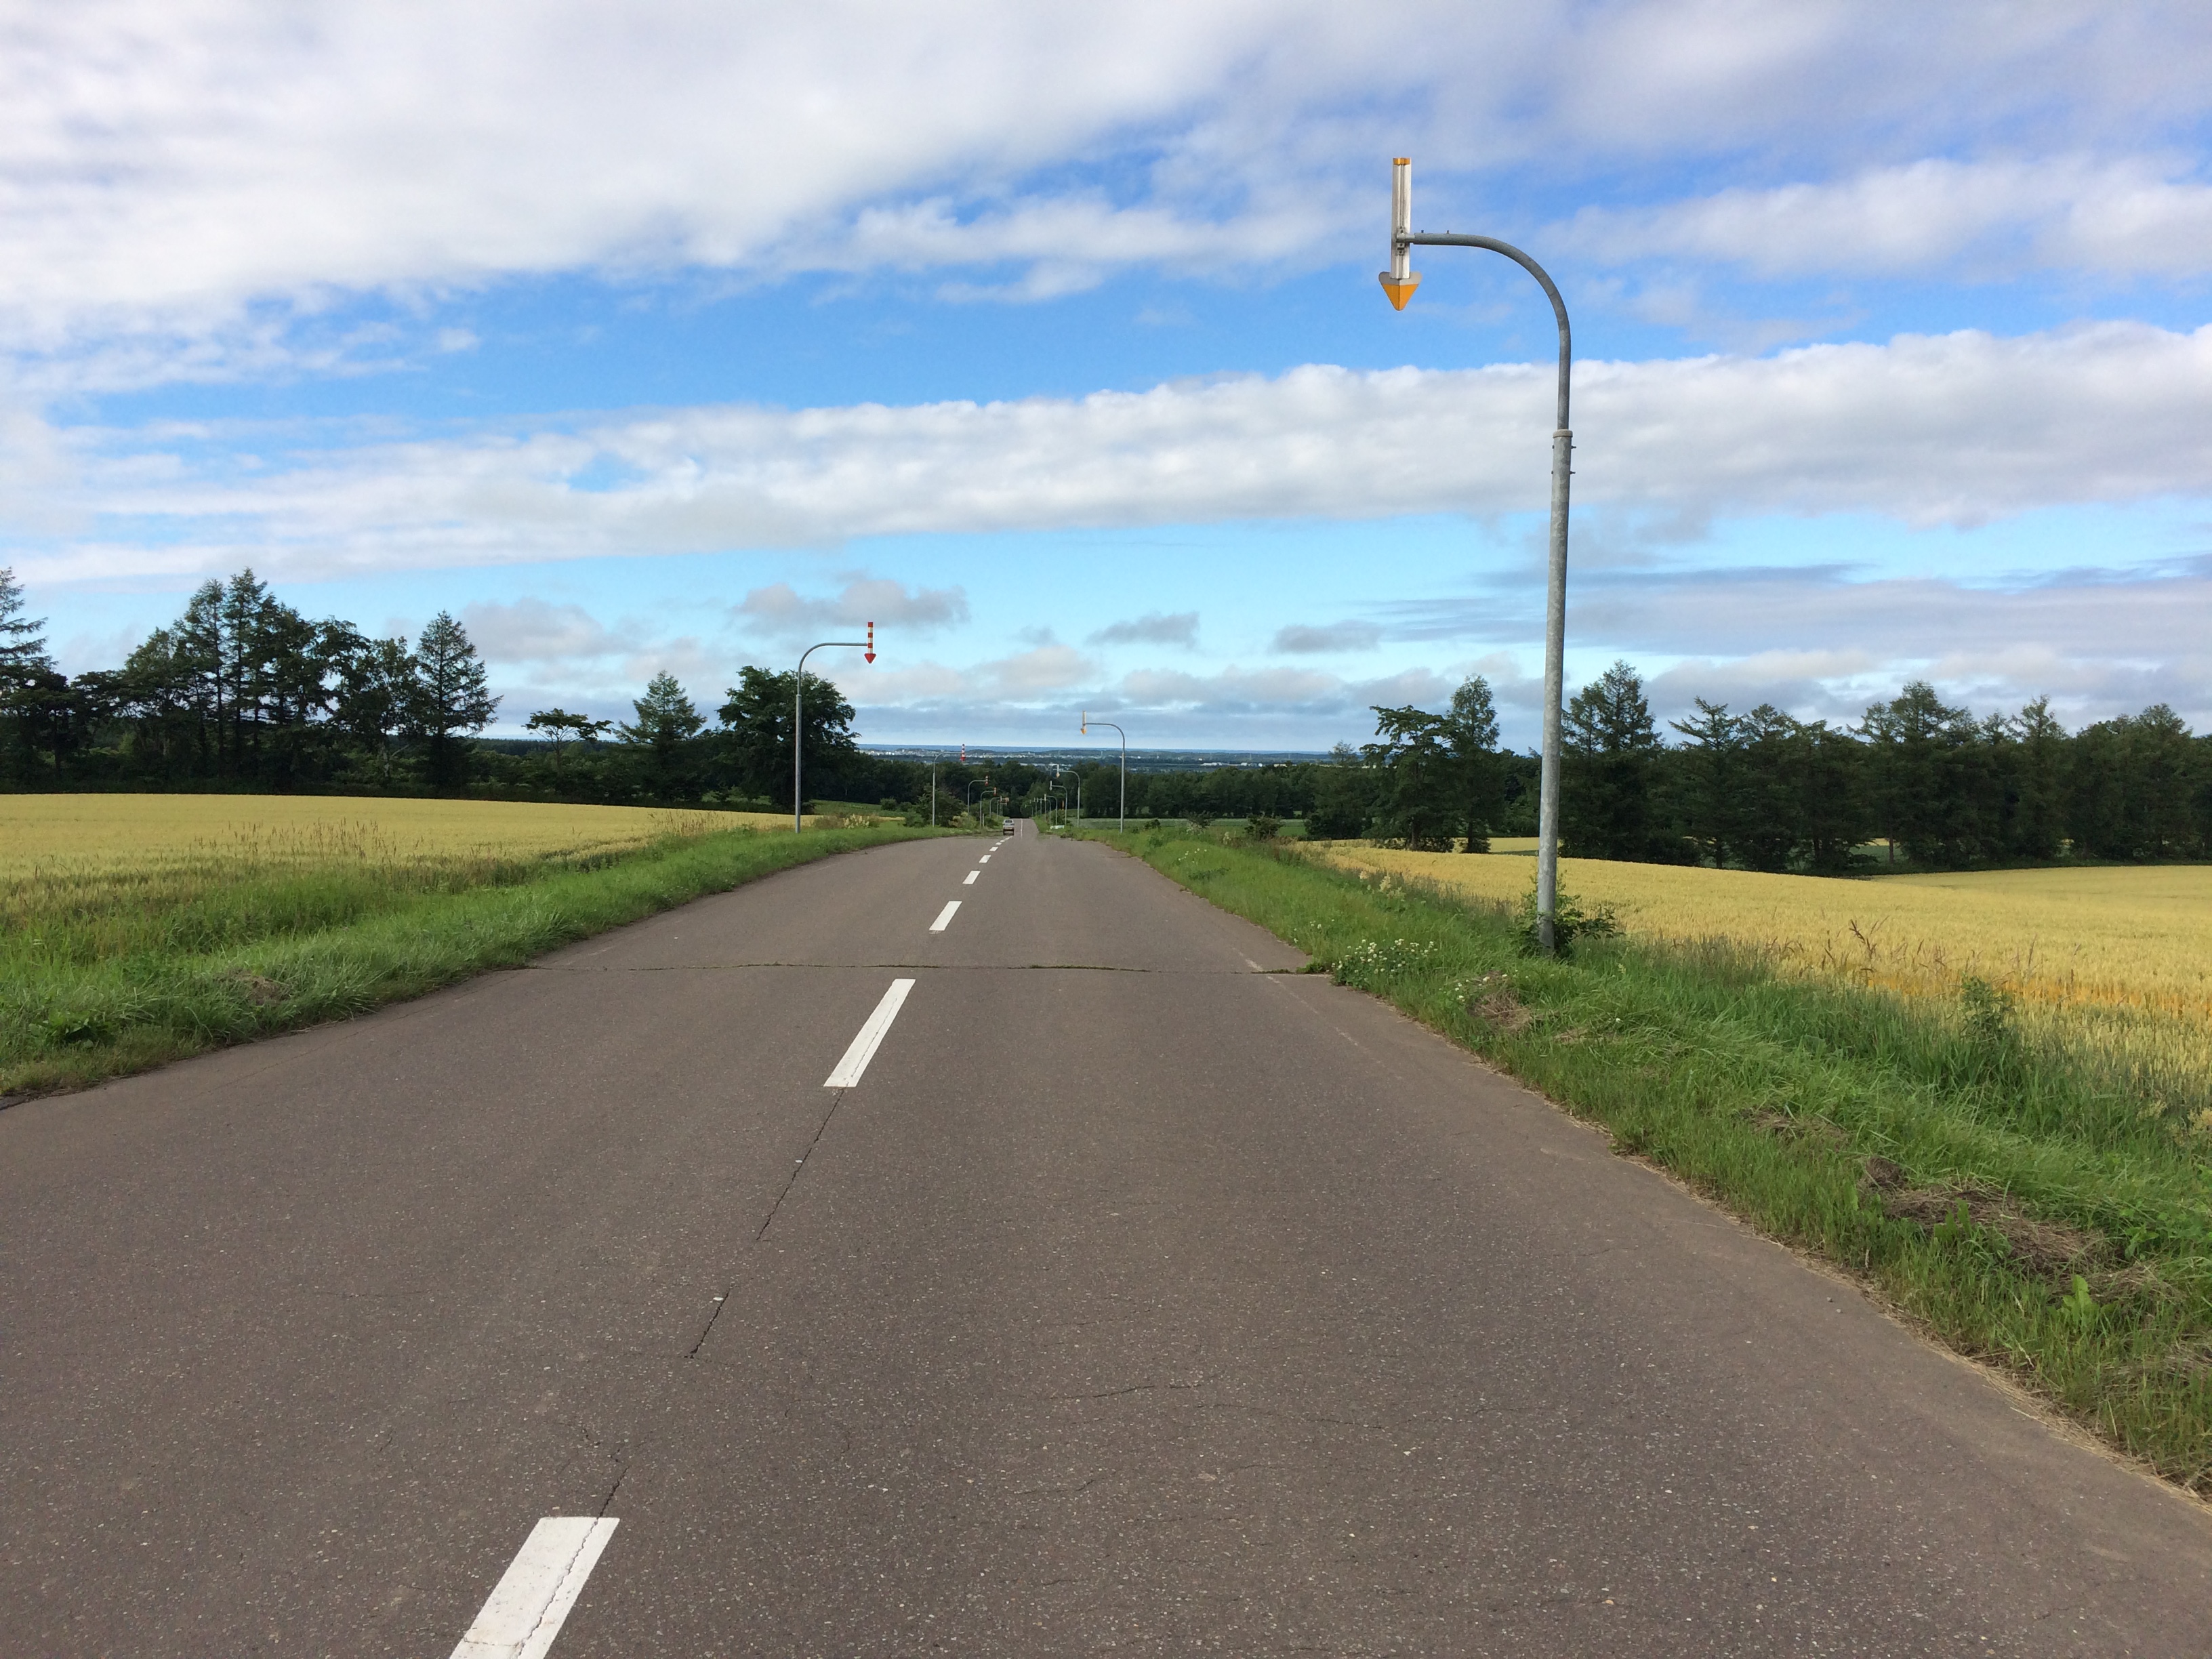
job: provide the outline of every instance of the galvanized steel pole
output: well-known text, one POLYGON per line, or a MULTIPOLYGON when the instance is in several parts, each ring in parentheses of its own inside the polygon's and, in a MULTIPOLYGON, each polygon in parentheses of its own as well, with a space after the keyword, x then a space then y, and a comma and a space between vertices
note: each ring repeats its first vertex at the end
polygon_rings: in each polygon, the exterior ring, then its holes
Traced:
POLYGON ((1537 877, 1537 919, 1540 944, 1547 954, 1556 949, 1557 875, 1565 591, 1572 439, 1570 416, 1571 341, 1568 314, 1559 290, 1547 272, 1525 252, 1501 240, 1483 236, 1411 232, 1410 161, 1401 157, 1394 161, 1391 267, 1380 279, 1395 308, 1402 310, 1420 281, 1410 269, 1409 251, 1413 246, 1468 246, 1495 252, 1517 263, 1538 282, 1553 306, 1558 326, 1559 352, 1555 429, 1553 433, 1537 877))
POLYGON ((833 647, 865 647, 872 662, 874 647, 871 624, 869 639, 865 641, 823 641, 810 647, 802 654, 794 677, 793 789, 794 834, 799 833, 802 827, 803 795, 801 787, 803 738, 802 702, 805 662, 815 651, 833 647))
POLYGON ((1120 809, 1118 816, 1118 828, 1126 832, 1126 798, 1127 741, 1126 732, 1115 723, 1103 720, 1091 722, 1086 713, 1082 716, 1081 731, 1086 736, 1088 725, 1094 723, 1115 730, 1121 739, 1120 809))

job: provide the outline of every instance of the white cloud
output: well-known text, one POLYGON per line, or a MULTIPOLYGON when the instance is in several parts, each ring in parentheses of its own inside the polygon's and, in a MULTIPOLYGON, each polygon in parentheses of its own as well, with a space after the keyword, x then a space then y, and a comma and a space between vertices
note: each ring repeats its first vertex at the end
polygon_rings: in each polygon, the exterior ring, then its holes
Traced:
MULTIPOLYGON (((1066 399, 779 410, 743 408, 682 409, 584 428, 357 447, 210 473, 197 448, 143 447, 113 434, 69 434, 81 484, 61 505, 102 532, 64 546, 25 542, 18 574, 47 582, 255 568, 283 576, 721 549, 833 544, 858 537, 1307 517, 1354 519, 1453 511, 1486 514, 1540 509, 1546 497, 1551 372, 1538 366, 1361 373, 1325 366, 1066 399), (625 482, 586 489, 574 481, 610 469, 625 482)), ((2047 505, 2212 496, 2212 325, 2189 334, 2118 322, 2007 339, 1976 331, 1794 349, 1771 357, 1584 363, 1577 370, 1577 499, 1694 523, 1724 515, 1871 512, 1915 526, 1970 526, 2047 505)), ((911 593, 859 585, 831 604, 836 617, 868 602, 955 617, 955 590, 911 593)), ((763 589, 764 608, 820 604, 763 589)))
MULTIPOLYGON (((1279 667, 1247 670, 1232 665, 1211 675, 1157 670, 1137 671, 1124 677, 1116 688, 1123 708, 1222 715, 1297 713, 1310 716, 1362 716, 1369 705, 1434 704, 1449 696, 1452 683, 1426 667, 1411 668, 1382 678, 1356 682, 1320 671, 1279 667)), ((1353 722, 1364 732, 1370 723, 1361 717, 1353 722)))
POLYGON ((1196 611, 1172 613, 1148 612, 1139 617, 1116 621, 1089 636, 1093 644, 1156 643, 1195 647, 1199 615, 1196 611))
POLYGON ((1303 106, 1386 68, 1389 42, 1326 5, 1141 0, 1012 10, 979 0, 946 0, 926 9, 861 0, 741 9, 683 0, 611 10, 586 0, 447 6, 397 0, 273 11, 246 0, 93 0, 15 16, 0 70, 0 216, 12 253, 0 280, 0 313, 49 340, 78 327, 230 315, 251 298, 279 296, 311 307, 336 292, 476 284, 505 274, 691 266, 832 269, 1046 258, 1083 261, 1182 257, 1200 244, 1258 253, 1310 240, 1316 220, 1294 194, 1256 205, 1249 236, 1234 203, 1111 205, 1087 191, 1009 201, 1007 181, 1120 138, 1218 151, 1231 135, 1199 131, 1237 89, 1303 106))
POLYGON ((623 679, 629 684, 641 685, 660 672, 672 673, 690 690, 695 702, 710 712, 721 700, 714 690, 735 677, 735 660, 729 652, 710 647, 694 636, 685 635, 652 643, 627 658, 623 665, 623 679))
POLYGON ((1018 698, 1081 685, 1097 673, 1096 663, 1071 647, 1048 644, 986 665, 983 672, 1002 694, 1018 698))
POLYGON ((968 289, 1031 296, 1066 291, 1130 262, 1222 270, 1278 260, 1334 261, 1373 246, 1382 159, 1411 151, 1462 205, 1540 160, 1553 178, 1741 155, 1826 177, 1838 156, 1928 157, 2021 134, 2068 154, 2116 129, 2154 144, 2191 137, 2212 87, 2212 33, 2188 0, 1931 9, 1917 0, 1547 0, 1507 8, 1424 0, 1352 8, 1328 0, 1073 0, 1036 8, 975 0, 832 0, 781 8, 673 0, 611 7, 589 0, 333 0, 303 9, 238 0, 85 0, 15 9, 0 67, 0 331, 21 346, 127 356, 138 331, 143 374, 215 372, 210 359, 284 353, 275 336, 343 295, 374 290, 418 301, 516 276, 589 270, 614 276, 702 268, 765 277, 800 270, 1024 267, 968 289))
POLYGON ((2145 574, 2085 571, 2008 589, 1939 578, 1853 580, 1831 570, 1710 571, 1639 578, 1614 577, 1577 592, 1569 617, 1577 638, 1612 642, 1629 650, 1753 657, 1765 652, 1877 653, 1881 664, 1924 663, 1965 653, 1981 659, 2023 647, 2052 650, 2066 659, 2172 659, 2212 653, 2212 568, 2145 574))
POLYGON ((1971 275, 2010 275, 2023 267, 2055 267, 2127 275, 2197 276, 2212 270, 2212 186, 2186 177, 2187 167, 2140 156, 2109 161, 2075 156, 1975 161, 1936 158, 1870 169, 1837 181, 1727 190, 1703 198, 1645 207, 1585 209, 1544 241, 1617 263, 1656 258, 1729 262, 1767 276, 1858 271, 1901 275, 1962 264, 1971 275))
POLYGON ((1322 626, 1293 624, 1280 629, 1274 636, 1271 647, 1274 652, 1293 654, 1315 654, 1373 649, 1382 640, 1382 629, 1375 624, 1356 621, 1343 621, 1322 626))
POLYGON ((487 661, 547 663, 631 653, 638 648, 638 641, 629 630, 618 633, 607 629, 578 605, 553 605, 532 596, 509 602, 479 602, 465 606, 459 618, 487 661))
POLYGON ((872 622, 884 628, 898 628, 921 635, 969 620, 969 611, 964 591, 957 586, 943 588, 908 587, 892 580, 854 574, 833 599, 808 599, 787 583, 779 582, 749 591, 734 609, 736 615, 754 628, 782 635, 831 628, 857 628, 872 622))

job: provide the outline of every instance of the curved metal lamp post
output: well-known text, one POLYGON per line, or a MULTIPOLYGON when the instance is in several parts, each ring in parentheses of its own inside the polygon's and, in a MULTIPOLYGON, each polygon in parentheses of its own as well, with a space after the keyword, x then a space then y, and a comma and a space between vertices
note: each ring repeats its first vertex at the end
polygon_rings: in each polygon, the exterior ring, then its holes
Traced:
POLYGON ((1547 954, 1556 947, 1557 872, 1565 608, 1572 437, 1569 410, 1571 344, 1568 314, 1559 292, 1547 273, 1528 255, 1507 243, 1484 236, 1411 232, 1410 160, 1398 157, 1393 163, 1391 268, 1378 277, 1394 307, 1402 311, 1418 287, 1420 277, 1410 269, 1409 251, 1413 246, 1462 246, 1490 250, 1515 261, 1536 279, 1553 305, 1559 337, 1555 430, 1553 435, 1540 805, 1536 907, 1540 945, 1547 954))
POLYGON ((872 621, 866 623, 867 638, 863 641, 822 641, 810 647, 802 653, 794 678, 793 779, 794 835, 802 830, 803 795, 802 787, 803 725, 802 706, 805 663, 816 650, 837 647, 864 647, 866 660, 872 665, 876 656, 872 621))
POLYGON ((1126 794, 1127 741, 1126 732, 1115 723, 1103 720, 1091 721, 1085 711, 1082 716, 1080 729, 1082 734, 1087 735, 1088 726, 1094 723, 1115 731, 1120 734, 1121 749, 1121 781, 1120 809, 1118 816, 1118 830, 1126 832, 1126 794))

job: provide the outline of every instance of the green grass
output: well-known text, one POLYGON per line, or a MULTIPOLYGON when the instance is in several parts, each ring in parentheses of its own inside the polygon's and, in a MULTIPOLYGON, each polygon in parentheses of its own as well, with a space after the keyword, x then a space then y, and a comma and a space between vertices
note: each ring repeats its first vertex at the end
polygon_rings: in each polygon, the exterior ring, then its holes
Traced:
POLYGON ((2126 1452, 2194 1491, 2212 1486, 2212 1139, 2087 1056, 2032 1044, 2010 1024, 2001 999, 1960 1007, 1775 976, 1755 954, 1615 938, 1586 940, 1569 961, 1524 955, 1517 915, 1414 886, 1363 881, 1284 851, 1171 832, 1103 837, 1310 954, 1317 969, 1377 996, 1493 1062, 1770 1234, 1849 1270, 1957 1351, 1996 1365, 2126 1452))
POLYGON ((34 949, 9 950, 0 969, 0 1097, 73 1087, 253 1037, 357 1014, 495 968, 516 966, 558 946, 816 858, 933 833, 884 826, 775 835, 743 830, 678 837, 576 863, 487 860, 430 872, 412 866, 340 866, 247 874, 167 909, 115 948, 85 950, 83 935, 115 939, 111 917, 51 918, 34 949))

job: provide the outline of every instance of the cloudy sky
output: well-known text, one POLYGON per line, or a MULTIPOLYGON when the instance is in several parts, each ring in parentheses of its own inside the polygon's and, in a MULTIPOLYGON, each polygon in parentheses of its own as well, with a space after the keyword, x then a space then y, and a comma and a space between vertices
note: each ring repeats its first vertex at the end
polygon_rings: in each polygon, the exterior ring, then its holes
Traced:
POLYGON ((874 741, 1062 743, 1083 708, 1116 711, 1138 744, 1311 748, 1369 735, 1368 703, 1439 701, 1468 672, 1490 677, 1516 741, 1534 737, 1553 334, 1540 291, 1495 256, 1426 249, 1420 295, 1401 316, 1382 300, 1390 157, 1414 157, 1416 225, 1504 236, 1550 266, 1577 331, 1570 682, 1627 656, 1671 714, 1700 696, 1846 718, 1916 674, 1986 711, 2047 693, 2074 723, 2164 701, 2212 726, 2212 18, 2201 2, 1788 0, 1448 3, 732 0, 0 0, 0 540, 69 671, 111 665, 203 579, 249 565, 306 611, 410 632, 441 607, 461 616, 490 660, 508 726, 549 702, 613 714, 661 667, 710 703, 736 671, 876 620, 883 654, 823 653, 874 741))

